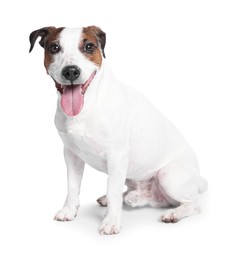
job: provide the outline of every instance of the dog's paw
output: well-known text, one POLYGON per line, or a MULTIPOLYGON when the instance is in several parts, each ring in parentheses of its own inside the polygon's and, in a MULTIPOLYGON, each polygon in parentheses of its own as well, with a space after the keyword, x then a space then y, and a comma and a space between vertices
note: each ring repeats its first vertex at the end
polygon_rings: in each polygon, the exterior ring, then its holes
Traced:
POLYGON ((65 207, 58 211, 55 216, 54 219, 54 220, 61 221, 70 221, 74 220, 74 219, 77 215, 77 213, 79 206, 73 208, 67 207, 65 207))
POLYGON ((105 207, 107 206, 107 199, 105 195, 103 196, 98 199, 97 198, 97 202, 98 202, 100 206, 105 207))
POLYGON ((171 210, 166 210, 162 216, 161 217, 161 221, 167 223, 174 223, 178 222, 181 218, 178 215, 175 209, 169 209, 171 210))
POLYGON ((136 207, 138 204, 139 200, 139 196, 138 192, 134 191, 130 191, 132 192, 129 192, 125 195, 124 200, 124 202, 128 205, 132 207, 136 207))
POLYGON ((119 233, 121 228, 120 221, 119 221, 115 218, 105 217, 105 218, 102 223, 100 227, 100 234, 102 235, 106 234, 104 235, 110 235, 117 234, 119 233))

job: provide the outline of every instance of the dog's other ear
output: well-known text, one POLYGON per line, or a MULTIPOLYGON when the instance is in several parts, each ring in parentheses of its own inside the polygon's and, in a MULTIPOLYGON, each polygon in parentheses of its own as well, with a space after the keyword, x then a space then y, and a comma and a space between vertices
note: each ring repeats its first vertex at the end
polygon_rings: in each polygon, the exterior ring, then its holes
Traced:
POLYGON ((105 32, 102 31, 99 27, 95 26, 88 26, 87 29, 91 30, 93 32, 97 39, 100 44, 104 59, 106 57, 105 54, 104 50, 106 42, 106 36, 105 32))
POLYGON ((46 40, 46 38, 48 35, 51 28, 55 28, 53 27, 46 27, 39 29, 32 32, 29 37, 30 43, 30 47, 29 52, 31 52, 34 47, 36 41, 38 37, 41 37, 41 40, 39 42, 40 46, 44 48, 46 40))

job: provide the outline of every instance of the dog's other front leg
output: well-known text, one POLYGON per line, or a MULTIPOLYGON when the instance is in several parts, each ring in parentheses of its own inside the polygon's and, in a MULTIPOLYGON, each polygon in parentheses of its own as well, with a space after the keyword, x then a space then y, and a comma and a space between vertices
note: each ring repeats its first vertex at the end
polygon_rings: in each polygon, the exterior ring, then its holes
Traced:
POLYGON ((107 193, 106 198, 107 196, 107 210, 106 215, 100 227, 100 233, 109 235, 116 234, 120 232, 121 224, 121 218, 123 198, 122 194, 125 181, 126 177, 127 165, 127 161, 126 156, 110 156, 107 162, 108 178, 107 193))
POLYGON ((60 221, 68 221, 72 220, 77 216, 77 212, 79 207, 79 199, 80 187, 83 175, 84 167, 85 163, 75 154, 72 151, 65 147, 64 150, 64 154, 65 160, 67 167, 68 190, 68 192, 66 200, 62 209, 57 212, 54 219, 60 221))

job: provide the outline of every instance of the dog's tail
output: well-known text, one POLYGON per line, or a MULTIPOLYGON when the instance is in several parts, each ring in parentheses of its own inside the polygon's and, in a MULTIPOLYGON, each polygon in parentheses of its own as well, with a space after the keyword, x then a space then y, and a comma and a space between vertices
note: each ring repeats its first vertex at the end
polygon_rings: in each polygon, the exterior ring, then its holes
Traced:
POLYGON ((201 177, 199 178, 198 189, 199 193, 202 193, 206 191, 208 187, 208 183, 207 183, 206 179, 205 179, 201 177))

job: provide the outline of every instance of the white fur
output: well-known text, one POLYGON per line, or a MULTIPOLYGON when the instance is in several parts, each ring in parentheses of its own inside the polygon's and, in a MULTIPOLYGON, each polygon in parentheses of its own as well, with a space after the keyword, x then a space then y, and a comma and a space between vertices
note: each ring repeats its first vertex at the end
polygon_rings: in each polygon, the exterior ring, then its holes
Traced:
POLYGON ((75 84, 82 84, 86 82, 90 75, 93 71, 98 70, 98 67, 88 60, 79 50, 79 46, 81 35, 82 28, 75 28, 71 29, 65 29, 62 31, 60 36, 61 50, 58 54, 55 55, 55 62, 51 63, 48 69, 49 75, 53 77, 58 83, 63 84, 70 84, 65 78, 61 76, 62 69, 66 66, 75 64, 81 68, 81 73, 79 79, 75 80, 75 84))
POLYGON ((77 65, 81 70, 80 84, 85 82, 94 70, 98 72, 87 90, 84 100, 84 106, 80 114, 74 117, 68 117, 62 111, 59 103, 58 103, 55 121, 56 126, 63 141, 65 149, 65 157, 68 173, 68 195, 63 209, 57 213, 55 219, 60 220, 71 220, 76 216, 79 203, 79 191, 85 163, 100 171, 108 173, 108 185, 106 197, 100 198, 100 202, 107 206, 107 212, 100 228, 101 234, 110 234, 119 233, 121 224, 122 194, 124 183, 128 185, 128 190, 124 195, 126 203, 132 206, 144 205, 161 206, 174 205, 179 207, 166 211, 161 219, 165 222, 174 222, 186 216, 200 212, 200 207, 198 202, 199 192, 206 190, 206 182, 199 176, 198 164, 194 153, 174 126, 152 106, 146 98, 136 90, 131 87, 124 85, 114 78, 113 74, 103 60, 100 69, 86 58, 78 49, 82 28, 77 29, 64 29, 61 34, 60 41, 62 52, 56 55, 55 61, 51 65, 48 72, 58 82, 64 84, 61 74, 62 68, 67 65, 77 65))

